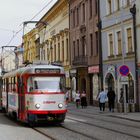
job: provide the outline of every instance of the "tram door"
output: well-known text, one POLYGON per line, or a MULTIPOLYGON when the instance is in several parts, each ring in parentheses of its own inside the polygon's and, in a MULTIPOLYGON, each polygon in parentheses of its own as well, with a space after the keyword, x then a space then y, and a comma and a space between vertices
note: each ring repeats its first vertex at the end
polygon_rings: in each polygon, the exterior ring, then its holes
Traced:
POLYGON ((19 86, 17 87, 19 87, 18 91, 19 95, 19 102, 18 100, 19 108, 19 112, 18 113, 19 119, 23 120, 24 118, 25 104, 25 91, 24 93, 25 89, 25 86, 23 80, 25 79, 21 78, 18 78, 19 83, 18 81, 19 86))

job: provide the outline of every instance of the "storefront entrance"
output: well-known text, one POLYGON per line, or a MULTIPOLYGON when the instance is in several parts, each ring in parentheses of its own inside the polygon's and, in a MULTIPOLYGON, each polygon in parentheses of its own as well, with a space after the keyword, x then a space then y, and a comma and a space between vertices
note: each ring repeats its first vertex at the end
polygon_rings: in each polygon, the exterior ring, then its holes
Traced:
POLYGON ((108 89, 112 88, 115 92, 115 83, 113 75, 110 73, 108 73, 105 78, 105 90, 108 91, 108 89))

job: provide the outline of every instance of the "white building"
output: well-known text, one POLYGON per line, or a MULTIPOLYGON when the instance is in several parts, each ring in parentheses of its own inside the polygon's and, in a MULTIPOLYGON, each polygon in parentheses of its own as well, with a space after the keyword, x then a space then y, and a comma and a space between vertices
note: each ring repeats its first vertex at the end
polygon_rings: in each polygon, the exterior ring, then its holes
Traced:
POLYGON ((13 49, 11 50, 4 50, 2 54, 2 69, 7 72, 12 70, 15 69, 15 54, 13 49))

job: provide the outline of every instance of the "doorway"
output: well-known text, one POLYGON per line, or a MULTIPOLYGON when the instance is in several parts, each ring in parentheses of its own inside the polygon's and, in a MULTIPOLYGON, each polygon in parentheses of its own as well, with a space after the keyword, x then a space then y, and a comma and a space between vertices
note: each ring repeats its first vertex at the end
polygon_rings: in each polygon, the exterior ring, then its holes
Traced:
POLYGON ((108 73, 105 78, 105 90, 107 90, 111 88, 113 88, 111 89, 115 91, 115 81, 113 75, 110 73, 108 73))

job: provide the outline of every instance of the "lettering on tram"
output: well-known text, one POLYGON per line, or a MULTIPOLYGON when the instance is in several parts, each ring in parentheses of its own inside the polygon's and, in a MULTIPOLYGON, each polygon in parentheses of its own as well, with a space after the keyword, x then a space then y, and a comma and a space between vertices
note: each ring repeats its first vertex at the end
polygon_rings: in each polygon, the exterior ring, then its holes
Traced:
POLYGON ((38 73, 60 73, 60 69, 35 69, 35 72, 38 73))
POLYGON ((50 122, 60 123, 64 122, 66 113, 67 111, 65 97, 65 75, 63 67, 54 65, 45 65, 39 64, 41 65, 32 65, 18 69, 14 71, 7 73, 2 76, 2 84, 3 82, 2 89, 2 107, 5 112, 9 115, 15 118, 19 121, 20 121, 34 125, 35 123, 42 122, 42 121, 47 123, 50 122), (50 119, 51 116, 51 121, 50 119))

